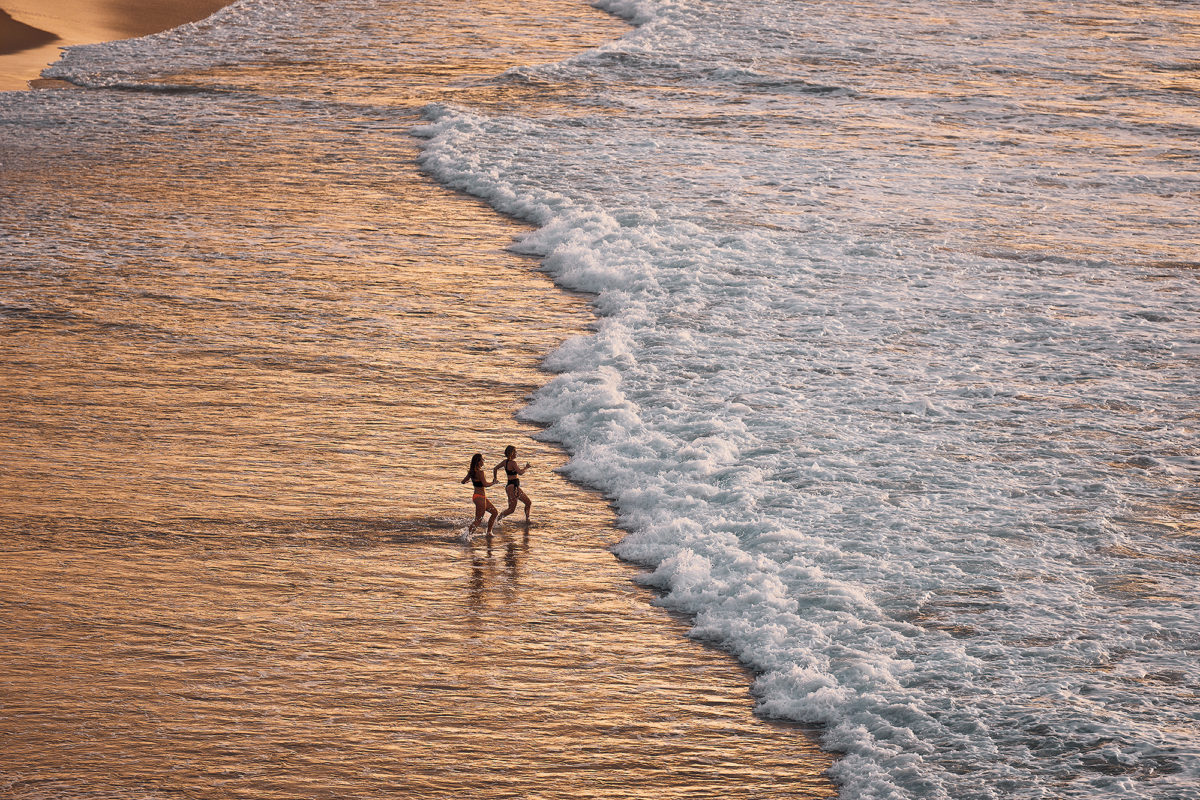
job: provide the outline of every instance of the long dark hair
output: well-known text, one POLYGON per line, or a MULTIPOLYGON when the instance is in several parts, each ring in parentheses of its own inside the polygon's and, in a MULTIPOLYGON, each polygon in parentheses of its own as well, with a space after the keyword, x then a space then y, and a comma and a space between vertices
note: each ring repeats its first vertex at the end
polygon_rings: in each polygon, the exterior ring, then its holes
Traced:
POLYGON ((482 467, 483 456, 480 452, 473 455, 471 460, 469 470, 467 475, 467 479, 473 479, 476 471, 482 467))

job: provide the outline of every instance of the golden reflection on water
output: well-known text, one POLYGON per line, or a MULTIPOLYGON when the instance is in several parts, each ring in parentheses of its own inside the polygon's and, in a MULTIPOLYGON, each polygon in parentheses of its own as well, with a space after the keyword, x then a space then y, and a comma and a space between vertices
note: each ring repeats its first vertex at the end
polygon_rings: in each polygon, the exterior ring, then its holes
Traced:
MULTIPOLYGON (((322 508, 334 514, 365 505, 384 512, 392 504, 397 478, 457 474, 462 450, 474 447, 472 432, 503 428, 523 395, 542 381, 530 356, 549 350, 559 335, 544 332, 580 311, 580 301, 548 293, 545 280, 503 304, 470 300, 494 296, 514 258, 502 252, 509 232, 483 229, 457 208, 422 186, 423 195, 394 196, 388 219, 339 197, 326 205, 343 210, 346 224, 363 218, 433 234, 440 225, 449 240, 436 255, 412 248, 403 260, 355 258, 343 225, 323 221, 319 229, 349 249, 345 260, 292 245, 276 256, 268 246, 255 251, 257 264, 186 258, 171 263, 137 264, 84 279, 77 290, 51 301, 56 308, 26 311, 0 345, 10 367, 2 396, 11 425, 2 445, 9 468, 2 492, 7 506, 40 513, 197 516, 322 508), (535 326, 530 340, 508 333, 521 325, 535 326)), ((303 228, 306 203, 297 197, 297 209, 271 212, 262 229, 303 228)), ((185 193, 163 192, 165 202, 183 204, 185 193)), ((239 233, 253 244, 254 226, 239 233)))
MULTIPOLYGON (((412 113, 345 112, 331 120, 249 98, 231 118, 176 119, 194 100, 130 100, 135 115, 112 123, 109 138, 62 131, 16 148, 3 176, 15 199, 4 219, 38 257, 1 274, 0 491, 0 768, 5 794, 14 798, 183 796, 213 798, 540 797, 544 798, 827 797, 829 761, 806 732, 753 718, 746 674, 726 656, 684 639, 684 624, 654 607, 605 548, 618 536, 602 500, 571 485, 555 472, 565 457, 512 417, 545 377, 538 358, 589 324, 584 299, 563 294, 506 247, 520 228, 475 201, 443 190, 415 172, 412 113), (535 466, 524 482, 535 501, 533 527, 505 524, 491 540, 462 541, 471 491, 459 484, 471 452, 484 451, 492 464, 510 442, 535 466)), ((521 6, 553 30, 596 29, 596 15, 567 2, 521 6)), ((471 5, 470 13, 498 14, 507 4, 471 5)))
MULTIPOLYGON (((630 586, 613 588, 611 559, 594 538, 599 528, 566 509, 566 516, 534 528, 527 542, 521 531, 501 531, 491 545, 464 546, 444 531, 411 531, 403 543, 364 534, 355 546, 299 545, 289 539, 245 548, 237 534, 126 543, 121 547, 67 552, 39 549, 22 557, 21 600, 6 595, 6 651, 0 655, 6 688, 2 762, 16 797, 140 796, 143 791, 210 797, 554 797, 833 796, 819 772, 826 764, 801 732, 752 719, 741 673, 722 655, 682 641, 677 628, 630 586)), ((555 495, 563 505, 594 506, 596 501, 555 495)), ((543 493, 565 488, 548 481, 543 493)))
MULTIPOLYGON (((620 36, 631 29, 625 22, 590 9, 582 14, 574 0, 544 0, 531 4, 490 0, 444 3, 431 0, 374 0, 366 13, 374 27, 368 40, 356 38, 350 47, 370 40, 374 50, 357 49, 352 58, 346 57, 347 40, 336 37, 306 43, 307 60, 263 61, 235 64, 181 74, 166 74, 156 79, 159 83, 253 92, 268 79, 273 96, 307 99, 317 84, 328 101, 367 106, 402 106, 415 109, 435 101, 508 112, 519 102, 527 112, 550 109, 557 115, 575 115, 584 112, 561 101, 563 96, 591 93, 591 87, 543 81, 532 83, 499 77, 512 68, 551 63, 620 36)), ((341 9, 358 26, 356 5, 349 1, 341 9)))

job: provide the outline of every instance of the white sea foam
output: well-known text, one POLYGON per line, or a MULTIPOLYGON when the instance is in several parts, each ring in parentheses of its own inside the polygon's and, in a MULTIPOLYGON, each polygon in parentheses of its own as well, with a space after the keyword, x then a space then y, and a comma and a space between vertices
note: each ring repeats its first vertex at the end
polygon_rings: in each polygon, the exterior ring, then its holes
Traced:
MULTIPOLYGON (((613 497, 627 535, 617 554, 648 565, 665 604, 695 615, 694 634, 727 646, 756 671, 761 713, 827 725, 825 743, 846 754, 834 770, 846 797, 1188 797, 1200 779, 1194 694, 1197 687, 1196 408, 1200 310, 1191 273, 1177 267, 1197 243, 1186 202, 1174 194, 1190 178, 1157 160, 1164 149, 1200 156, 1172 127, 1178 104, 1152 89, 1099 102, 1139 109, 1141 120, 1099 118, 1072 106, 1076 76, 1062 77, 1077 31, 1066 24, 1035 24, 1037 36, 1061 38, 1029 53, 1008 33, 962 55, 961 92, 944 93, 952 23, 928 19, 897 21, 886 4, 869 5, 839 40, 838 11, 774 4, 606 3, 643 26, 624 40, 564 63, 528 69, 509 77, 609 87, 581 100, 584 113, 573 118, 486 116, 441 106, 428 108, 423 165, 438 178, 540 226, 518 243, 564 286, 596 294, 597 334, 569 342, 546 361, 559 374, 524 412, 572 451, 571 476, 613 497), (1052 113, 1056 130, 1035 135, 1022 127, 1052 113), (992 60, 1014 63, 1000 87, 992 82, 992 60), (880 52, 904 57, 902 79, 880 52), (1073 146, 1079 136, 1099 143, 1092 153, 1073 146)), ((961 29, 982 36, 995 12, 960 5, 961 29)), ((1150 27, 1163 36, 1178 22, 1167 12, 1150 27)))

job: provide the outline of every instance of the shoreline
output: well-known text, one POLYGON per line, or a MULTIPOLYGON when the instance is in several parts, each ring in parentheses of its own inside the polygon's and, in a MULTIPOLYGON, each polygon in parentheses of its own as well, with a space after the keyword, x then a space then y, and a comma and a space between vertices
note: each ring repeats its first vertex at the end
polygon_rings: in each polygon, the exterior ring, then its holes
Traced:
POLYGON ((230 4, 234 0, 131 0, 92 2, 88 0, 0 0, 0 92, 30 89, 46 67, 58 60, 62 48, 149 35, 203 19, 230 4))

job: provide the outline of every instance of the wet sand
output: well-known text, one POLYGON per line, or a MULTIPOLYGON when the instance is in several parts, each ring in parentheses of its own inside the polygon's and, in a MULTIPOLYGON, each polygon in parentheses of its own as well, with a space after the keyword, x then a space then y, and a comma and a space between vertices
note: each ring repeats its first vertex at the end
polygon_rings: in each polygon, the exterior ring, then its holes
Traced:
POLYGON ((0 5, 0 91, 22 90, 41 73, 44 68, 58 59, 61 47, 143 36, 202 19, 228 4, 231 0, 65 0, 1 0, 0 5))
MULTIPOLYGON (((0 786, 12 798, 185 796, 211 798, 818 798, 836 794, 825 772, 832 761, 807 730, 753 717, 748 674, 727 655, 686 638, 687 622, 662 611, 607 548, 621 536, 603 499, 559 476, 566 455, 514 418, 529 394, 550 377, 537 368, 542 355, 591 324, 586 298, 564 294, 507 245, 525 228, 435 184, 416 169, 415 113, 396 109, 387 120, 313 116, 281 127, 278 107, 244 99, 236 130, 169 125, 193 98, 113 96, 117 112, 136 101, 140 116, 112 126, 113 142, 91 147, 93 126, 72 127, 84 112, 108 114, 108 97, 84 90, 42 140, 24 141, 5 169, 0 224, 21 228, 22 252, 52 253, 53 270, 30 267, 0 276, 9 305, 0 334, 0 618, 0 786), (535 503, 532 527, 508 521, 490 538, 464 539, 472 490, 459 482, 476 449, 495 464, 507 443, 534 467, 522 480, 535 503)), ((578 47, 571 25, 600 41, 621 26, 593 10, 554 0, 526 10, 578 47)), ((506 49, 514 58, 557 57, 528 49, 545 38, 527 24, 506 49)), ((261 86, 280 86, 280 76, 262 74, 261 86)))

